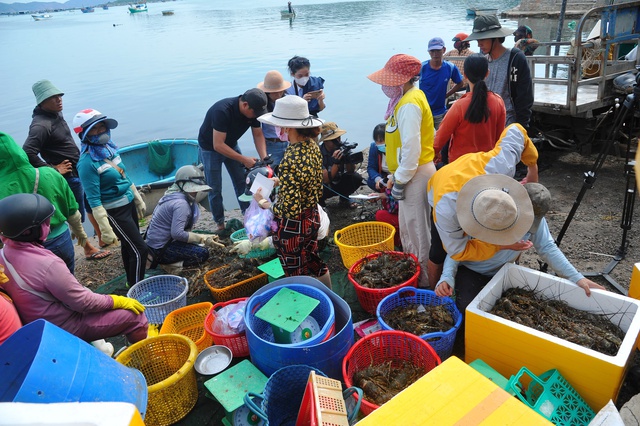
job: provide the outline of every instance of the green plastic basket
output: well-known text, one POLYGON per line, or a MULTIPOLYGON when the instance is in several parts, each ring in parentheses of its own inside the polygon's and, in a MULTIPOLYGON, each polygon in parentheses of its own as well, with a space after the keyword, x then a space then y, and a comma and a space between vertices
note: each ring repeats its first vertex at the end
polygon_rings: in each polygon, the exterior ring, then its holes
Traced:
MULTIPOLYGON (((246 254, 239 254, 239 258, 252 258, 261 259, 273 256, 276 252, 275 248, 269 248, 265 250, 262 250, 258 248, 254 248, 246 254)), ((229 236, 233 243, 248 239, 246 232, 244 228, 241 229, 234 232, 229 236)))
POLYGON ((513 392, 521 401, 556 425, 570 425, 575 426, 588 425, 595 416, 595 413, 577 392, 556 369, 549 370, 538 377, 523 366, 516 375, 511 377, 507 386, 507 390, 513 392), (521 391, 523 388, 520 378, 526 373, 532 380, 523 396, 521 391))

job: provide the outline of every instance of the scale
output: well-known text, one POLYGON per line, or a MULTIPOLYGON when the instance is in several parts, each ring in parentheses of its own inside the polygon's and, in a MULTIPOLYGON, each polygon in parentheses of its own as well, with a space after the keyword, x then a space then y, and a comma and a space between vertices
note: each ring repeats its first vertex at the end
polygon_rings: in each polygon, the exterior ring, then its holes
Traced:
POLYGON ((258 269, 267 274, 268 278, 268 282, 272 282, 285 276, 285 274, 279 259, 280 258, 276 258, 257 267, 258 269))
POLYGON ((310 316, 311 312, 320 304, 320 301, 285 287, 283 287, 263 306, 256 312, 255 316, 271 324, 275 342, 282 344, 298 343, 312 337, 320 332, 320 327, 316 320, 310 316))
POLYGON ((211 394, 223 407, 226 413, 222 421, 225 426, 263 426, 264 422, 244 405, 244 397, 248 391, 258 394, 262 393, 267 382, 268 378, 248 360, 244 360, 239 363, 205 382, 204 385, 211 394))

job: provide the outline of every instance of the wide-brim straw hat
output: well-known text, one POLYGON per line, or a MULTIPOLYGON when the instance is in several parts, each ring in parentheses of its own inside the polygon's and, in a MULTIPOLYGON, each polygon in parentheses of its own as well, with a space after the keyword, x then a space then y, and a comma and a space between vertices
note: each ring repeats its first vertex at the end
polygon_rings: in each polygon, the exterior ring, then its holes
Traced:
POLYGON ((329 140, 333 140, 338 138, 347 133, 345 130, 339 128, 335 122, 325 122, 322 127, 318 142, 321 142, 329 140))
POLYGON ((369 75, 368 78, 375 83, 385 86, 398 86, 408 82, 412 78, 417 75, 420 74, 422 65, 419 59, 410 55, 404 54, 396 54, 389 59, 383 68, 369 75))
POLYGON ((472 33, 464 40, 467 41, 487 39, 506 37, 513 34, 514 29, 511 29, 502 27, 496 15, 480 15, 475 18, 472 33))
POLYGON ((308 102, 299 96, 291 95, 293 96, 286 96, 275 101, 274 109, 272 113, 268 113, 258 117, 258 121, 275 126, 289 128, 307 128, 320 127, 324 121, 309 114, 308 102))
POLYGON ((467 235, 484 242, 499 245, 509 245, 517 242, 528 232, 534 222, 534 213, 531 201, 524 186, 509 176, 498 174, 488 174, 475 177, 467 182, 458 193, 456 205, 456 212, 459 224, 467 235))
POLYGON ((272 70, 267 72, 263 81, 257 84, 257 88, 261 90, 266 93, 271 93, 284 91, 290 87, 291 87, 291 83, 287 81, 284 81, 282 74, 276 70, 272 70))

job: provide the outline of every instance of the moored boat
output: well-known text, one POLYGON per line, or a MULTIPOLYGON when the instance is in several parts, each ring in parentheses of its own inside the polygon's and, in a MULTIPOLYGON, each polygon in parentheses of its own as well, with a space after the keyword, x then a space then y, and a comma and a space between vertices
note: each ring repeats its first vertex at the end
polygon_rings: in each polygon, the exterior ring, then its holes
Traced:
POLYGON ((467 8, 466 11, 467 11, 467 15, 471 16, 490 15, 496 15, 499 9, 495 8, 467 8))
POLYGON ((39 21, 44 20, 51 19, 53 16, 49 14, 35 14, 30 16, 36 21, 39 21))
POLYGON ((172 10, 163 10, 162 13, 162 15, 167 16, 173 15, 174 13, 174 11, 172 10))
POLYGON ((296 16, 296 15, 295 11, 289 12, 289 10, 281 10, 281 18, 292 18, 296 16))
POLYGON ((185 139, 163 139, 144 142, 120 148, 118 152, 124 163, 129 177, 136 185, 144 197, 148 212, 151 213, 168 187, 174 183, 175 173, 182 166, 199 164, 198 150, 199 146, 197 140, 185 139))
POLYGON ((107 5, 103 5, 102 8, 104 10, 108 10, 109 8, 109 6, 107 5))
POLYGON ((91 13, 95 11, 96 10, 92 7, 83 7, 80 9, 82 13, 91 13))
POLYGON ((133 13, 146 12, 148 11, 148 7, 147 7, 146 3, 139 3, 141 4, 130 5, 128 6, 129 12, 133 14, 133 13))

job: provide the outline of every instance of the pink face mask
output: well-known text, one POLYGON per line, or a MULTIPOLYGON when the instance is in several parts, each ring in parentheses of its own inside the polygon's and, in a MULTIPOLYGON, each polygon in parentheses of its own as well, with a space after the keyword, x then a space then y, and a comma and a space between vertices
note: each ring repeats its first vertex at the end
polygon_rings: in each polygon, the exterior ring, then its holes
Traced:
POLYGON ((275 128, 276 133, 278 137, 281 141, 286 142, 289 140, 288 137, 288 133, 284 131, 284 128, 276 126, 274 126, 275 128))

